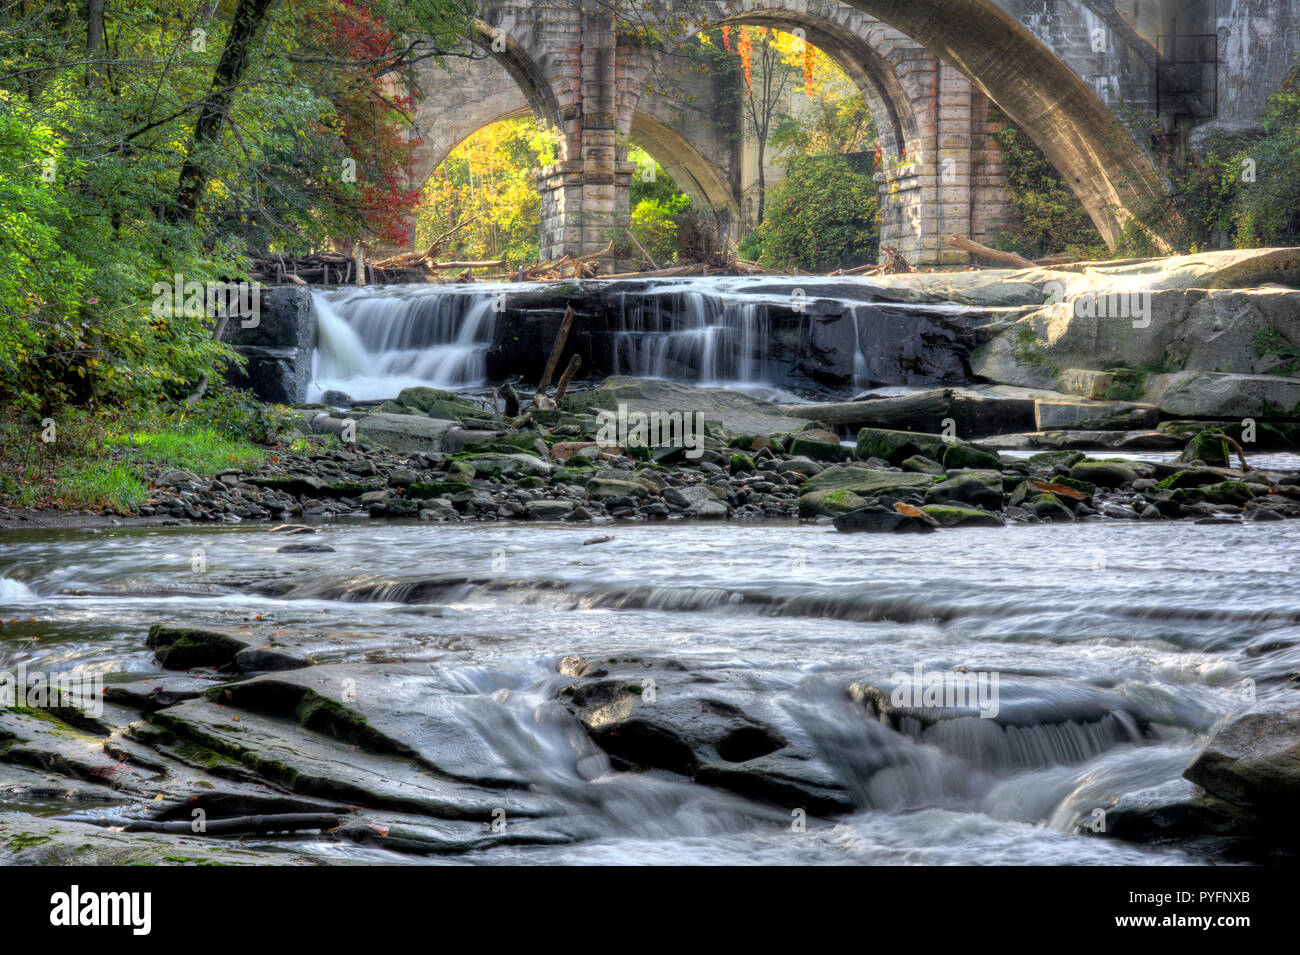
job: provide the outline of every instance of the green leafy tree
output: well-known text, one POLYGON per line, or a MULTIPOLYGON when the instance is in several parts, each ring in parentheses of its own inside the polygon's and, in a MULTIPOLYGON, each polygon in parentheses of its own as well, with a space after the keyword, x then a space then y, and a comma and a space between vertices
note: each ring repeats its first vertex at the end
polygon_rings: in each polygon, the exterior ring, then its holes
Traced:
POLYGON ((787 167, 787 176, 772 192, 768 219, 742 242, 740 252, 771 268, 824 271, 870 263, 877 258, 879 238, 879 207, 875 183, 869 172, 856 169, 845 155, 795 157, 787 167))

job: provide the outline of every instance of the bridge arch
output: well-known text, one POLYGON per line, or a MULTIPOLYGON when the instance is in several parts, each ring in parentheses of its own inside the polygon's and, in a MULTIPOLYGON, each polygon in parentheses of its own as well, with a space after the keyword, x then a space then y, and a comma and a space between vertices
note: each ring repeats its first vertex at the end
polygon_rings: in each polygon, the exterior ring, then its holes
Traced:
MULTIPOLYGON (((561 133, 566 129, 555 85, 540 64, 518 38, 516 32, 477 18, 474 22, 474 32, 469 39, 475 46, 491 55, 504 69, 517 86, 538 122, 561 133)), ((561 136, 561 160, 567 158, 567 137, 561 136)))
MULTIPOLYGON (((1037 35, 1004 9, 1008 0, 727 0, 707 0, 679 37, 723 23, 753 23, 785 29, 800 26, 809 40, 846 65, 870 100, 872 88, 878 93, 872 107, 888 148, 895 148, 889 137, 906 140, 906 104, 917 105, 916 91, 908 86, 905 52, 889 34, 902 34, 960 72, 1019 125, 1041 149, 1085 207, 1104 239, 1113 246, 1130 214, 1156 207, 1166 187, 1149 153, 1122 124, 1098 91, 1037 35)), ((1099 16, 1092 3, 1080 3, 1073 15, 1097 21, 1106 38, 1127 53, 1136 49, 1121 20, 1099 16)), ((1082 45, 1086 47, 1090 36, 1083 30, 1082 45)))
POLYGON ((850 5, 896 28, 960 70, 1032 138, 1082 202, 1104 239, 1113 247, 1131 214, 1155 208, 1165 192, 1165 184, 1149 153, 1120 122, 1099 94, 1037 36, 994 0, 844 0, 850 5))
POLYGON ((740 237, 732 233, 739 221, 739 205, 725 173, 705 157, 689 139, 647 113, 638 110, 632 117, 630 133, 632 143, 639 146, 661 165, 682 191, 688 195, 700 210, 713 215, 724 238, 735 241, 740 237))
MULTIPOLYGON (((944 105, 938 87, 941 81, 934 55, 906 35, 838 0, 750 0, 744 3, 712 2, 700 4, 692 21, 676 35, 676 49, 701 30, 729 26, 759 26, 796 34, 821 51, 845 71, 867 102, 880 138, 882 170, 876 176, 881 216, 881 244, 897 247, 908 261, 927 264, 964 262, 967 254, 946 247, 941 234, 947 231, 971 236, 974 203, 969 198, 972 171, 971 144, 945 146, 938 137, 944 105), (951 172, 946 183, 939 180, 944 170, 951 172), (963 201, 946 201, 956 193, 964 197, 963 201)), ((955 71, 950 71, 959 84, 969 99, 969 88, 955 71)))

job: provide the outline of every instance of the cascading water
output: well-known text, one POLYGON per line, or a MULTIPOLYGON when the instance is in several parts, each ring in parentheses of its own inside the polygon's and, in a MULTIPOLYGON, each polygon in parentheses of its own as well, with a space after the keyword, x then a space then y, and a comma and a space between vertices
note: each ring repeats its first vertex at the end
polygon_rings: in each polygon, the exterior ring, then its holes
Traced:
POLYGON ((962 306, 875 302, 872 290, 801 277, 797 288, 789 280, 721 276, 619 287, 598 282, 549 287, 537 284, 420 285, 341 289, 312 293, 319 332, 309 399, 319 401, 332 389, 359 401, 393 398, 405 387, 422 385, 445 389, 471 388, 485 383, 490 352, 498 374, 540 375, 539 354, 549 347, 556 317, 572 304, 581 316, 569 342, 582 352, 584 375, 622 375, 738 389, 773 398, 795 378, 855 388, 968 381, 967 357, 976 337, 964 326, 981 319, 962 306), (498 335, 516 323, 530 330, 527 335, 498 335))
POLYGON ((320 400, 326 391, 339 390, 355 400, 393 398, 402 388, 421 385, 446 389, 473 386, 485 379, 485 354, 494 339, 497 294, 489 288, 462 289, 407 287, 398 288, 343 290, 312 293, 318 329, 318 344, 313 359, 312 400, 320 400))
POLYGON ((627 294, 620 296, 619 322, 614 339, 612 365, 614 374, 671 379, 704 384, 763 384, 771 381, 767 366, 771 348, 770 318, 764 303, 743 302, 702 291, 667 290, 656 294, 639 293, 630 300, 627 294))

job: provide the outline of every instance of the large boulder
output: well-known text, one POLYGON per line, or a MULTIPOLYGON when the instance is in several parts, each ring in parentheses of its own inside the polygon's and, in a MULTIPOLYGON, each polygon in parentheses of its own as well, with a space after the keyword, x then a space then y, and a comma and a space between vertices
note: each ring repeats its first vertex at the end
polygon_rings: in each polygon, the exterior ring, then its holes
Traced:
POLYGON ((894 509, 875 504, 837 515, 833 522, 836 530, 842 533, 930 533, 936 529, 937 521, 925 515, 919 517, 901 513, 894 509))
POLYGON ((570 679, 560 690, 559 699, 583 726, 593 742, 608 754, 613 767, 622 770, 661 770, 782 807, 799 807, 811 814, 840 813, 853 808, 853 801, 813 740, 773 694, 753 682, 752 671, 745 667, 690 668, 675 660, 641 655, 604 660, 567 657, 560 663, 560 673, 570 679))
POLYGON ((987 510, 1002 510, 1004 500, 1001 478, 994 473, 994 479, 990 480, 977 476, 966 476, 960 475, 935 484, 926 491, 925 500, 927 504, 947 505, 968 505, 987 510))
POLYGON ((1179 463, 1189 463, 1199 461, 1206 465, 1214 467, 1229 467, 1231 450, 1226 440, 1220 435, 1207 431, 1193 436, 1178 459, 1179 463))
POLYGON ((935 476, 913 472, 878 470, 857 466, 848 465, 829 468, 805 482, 801 489, 801 495, 827 491, 846 491, 865 499, 875 499, 891 503, 915 493, 921 493, 935 481, 935 476))
POLYGON ((404 388, 397 396, 396 403, 433 418, 456 420, 461 420, 467 417, 482 419, 491 415, 478 406, 457 396, 452 392, 421 386, 404 388))
POLYGON ((1165 375, 1153 376, 1147 380, 1145 396, 1165 414, 1198 418, 1281 418, 1300 419, 1300 379, 1266 375, 1224 374, 1200 371, 1186 371, 1165 375))
POLYGON ((1268 814, 1292 814, 1300 796, 1300 707, 1261 703, 1246 712, 1227 721, 1214 735, 1185 771, 1184 776, 1215 796, 1243 810, 1268 814))

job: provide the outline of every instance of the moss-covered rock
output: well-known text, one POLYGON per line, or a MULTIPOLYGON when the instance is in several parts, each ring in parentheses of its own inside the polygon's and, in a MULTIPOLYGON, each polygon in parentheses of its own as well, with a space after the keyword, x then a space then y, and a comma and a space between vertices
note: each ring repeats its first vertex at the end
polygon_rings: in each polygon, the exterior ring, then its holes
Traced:
POLYGON ((886 460, 895 465, 915 455, 921 455, 936 460, 941 460, 948 444, 941 435, 872 428, 863 428, 858 432, 856 450, 859 459, 866 460, 873 457, 886 460))
POLYGON ((356 498, 368 492, 380 490, 382 486, 375 482, 351 481, 337 481, 324 484, 319 491, 322 496, 338 499, 356 498))
POLYGON ((152 626, 146 639, 146 645, 153 649, 160 665, 167 669, 190 669, 196 667, 223 667, 232 663, 239 652, 248 648, 250 644, 222 631, 195 628, 159 623, 152 626))
POLYGON ((447 497, 465 491, 473 491, 473 485, 466 482, 448 481, 440 482, 416 482, 407 489, 406 496, 411 499, 422 500, 440 497, 447 497))
POLYGON ((944 451, 942 462, 946 469, 989 469, 998 470, 1002 469, 1002 463, 997 454, 974 445, 962 443, 955 443, 949 445, 944 451))
POLYGON ((933 485, 926 491, 925 500, 927 504, 950 505, 969 505, 988 510, 1000 510, 1003 505, 1004 497, 999 476, 995 484, 983 479, 977 474, 973 476, 964 475, 953 477, 933 485))
POLYGON ((1074 465, 1070 471, 1070 477, 1100 487, 1112 488, 1132 483, 1138 476, 1134 469, 1121 462, 1085 460, 1074 465))
POLYGON ((819 516, 831 516, 867 506, 871 501, 850 491, 842 490, 816 491, 799 497, 798 508, 800 516, 808 518, 819 516))
POLYGON ((827 469, 812 477, 802 485, 800 493, 804 495, 821 491, 847 490, 863 498, 892 503, 912 494, 921 493, 936 481, 934 476, 910 472, 885 471, 855 466, 835 466, 827 469))
POLYGON ((551 464, 532 454, 497 454, 479 454, 467 459, 470 466, 474 469, 475 475, 480 477, 520 474, 549 475, 554 468, 551 464))
MULTIPOLYGON (((592 479, 594 470, 589 465, 579 468, 571 466, 556 470, 551 476, 552 484, 557 485, 564 484, 585 487, 588 481, 592 479)), ((573 458, 569 462, 573 464, 573 458)))
POLYGON ((792 456, 806 457, 812 460, 827 462, 838 462, 850 460, 853 456, 852 450, 842 445, 837 441, 832 442, 819 437, 812 437, 799 434, 791 436, 788 447, 788 451, 792 456))
POLYGON ((1220 482, 1224 479, 1220 473, 1210 470, 1197 468, 1181 470, 1159 481, 1154 487, 1158 490, 1168 490, 1206 486, 1220 482))
POLYGON ((1199 488, 1181 488, 1171 492, 1169 499, 1180 504, 1205 502, 1215 504, 1241 506, 1254 499, 1254 493, 1250 484, 1239 481, 1222 481, 1216 484, 1199 488))
POLYGON ((1002 515, 981 509, 951 505, 928 504, 920 508, 924 513, 935 520, 941 527, 968 526, 1005 526, 1005 520, 1002 515))
POLYGON ((1083 452, 1071 450, 1062 450, 1037 453, 1027 458, 1027 463, 1036 468, 1053 468, 1058 466, 1069 468, 1084 460, 1086 456, 1083 452))
POLYGON ((1231 463, 1229 446, 1221 434, 1210 431, 1204 431, 1192 437, 1178 459, 1179 463, 1190 463, 1198 460, 1211 467, 1229 467, 1231 463))
POLYGON ((900 466, 906 471, 937 476, 944 476, 946 469, 941 463, 923 455, 914 455, 901 462, 900 466))
POLYGON ((472 464, 465 460, 454 460, 449 464, 446 476, 447 481, 463 483, 468 483, 474 480, 477 475, 475 469, 472 464))
POLYGON ((486 413, 478 406, 463 399, 451 392, 420 386, 403 389, 397 396, 397 404, 410 410, 435 418, 450 420, 462 420, 468 417, 479 418, 485 417, 486 413))
POLYGON ((646 485, 638 481, 628 481, 597 477, 587 481, 586 488, 589 497, 596 500, 605 500, 623 497, 645 498, 650 492, 646 485))
POLYGON ((1053 522, 1071 522, 1075 520, 1074 513, 1051 494, 1044 493, 1039 495, 1028 505, 1040 519, 1053 522))

